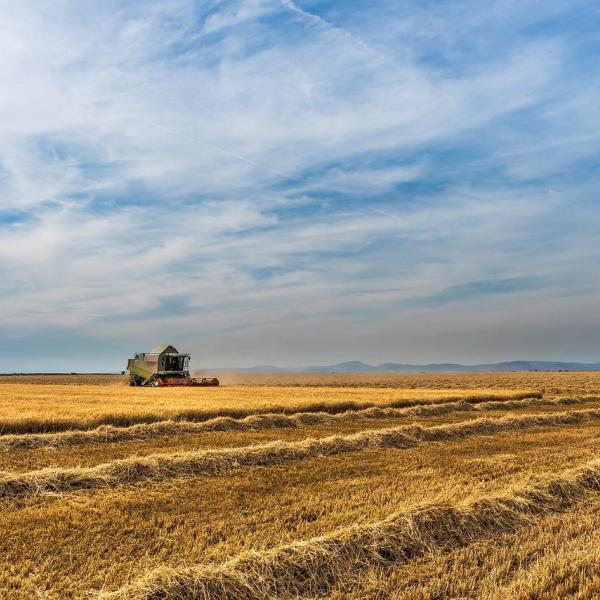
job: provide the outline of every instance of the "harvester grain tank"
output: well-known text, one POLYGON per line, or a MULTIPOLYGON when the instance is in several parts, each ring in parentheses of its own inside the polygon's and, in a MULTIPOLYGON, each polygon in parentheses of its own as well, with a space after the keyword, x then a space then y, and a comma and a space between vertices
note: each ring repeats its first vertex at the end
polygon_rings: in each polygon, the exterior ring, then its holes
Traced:
POLYGON ((129 382, 131 386, 154 386, 158 387, 179 386, 218 386, 220 381, 216 378, 194 378, 190 376, 189 367, 190 354, 178 352, 176 348, 170 345, 162 345, 147 353, 138 353, 132 358, 128 359, 127 368, 129 375, 129 382))

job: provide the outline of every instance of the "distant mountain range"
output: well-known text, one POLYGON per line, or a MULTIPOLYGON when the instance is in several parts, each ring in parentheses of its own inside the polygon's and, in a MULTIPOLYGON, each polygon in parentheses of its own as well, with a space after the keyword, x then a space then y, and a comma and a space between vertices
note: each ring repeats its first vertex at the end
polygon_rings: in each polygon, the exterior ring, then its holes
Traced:
POLYGON ((488 372, 535 371, 600 371, 600 363, 557 362, 551 361, 529 361, 522 360, 485 364, 467 365, 452 363, 439 363, 416 365, 412 364, 386 363, 375 365, 371 365, 358 361, 349 361, 331 365, 311 366, 292 368, 269 366, 262 365, 248 368, 228 369, 216 369, 212 370, 246 373, 289 373, 312 372, 344 373, 361 372, 488 372))

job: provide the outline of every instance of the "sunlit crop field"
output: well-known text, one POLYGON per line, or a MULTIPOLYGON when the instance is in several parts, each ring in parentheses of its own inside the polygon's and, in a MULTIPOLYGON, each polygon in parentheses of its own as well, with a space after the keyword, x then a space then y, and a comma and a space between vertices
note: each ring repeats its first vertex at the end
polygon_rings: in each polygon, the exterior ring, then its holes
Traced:
POLYGON ((371 406, 405 406, 445 401, 466 397, 476 399, 482 398, 523 397, 533 393, 535 389, 498 389, 476 388, 465 391, 454 389, 435 389, 351 387, 249 386, 245 385, 210 388, 133 388, 123 385, 98 386, 94 385, 22 384, 0 384, 0 431, 7 432, 62 430, 72 428, 90 428, 103 424, 126 425, 170 419, 183 419, 200 420, 220 415, 237 417, 266 412, 293 412, 322 410, 334 412, 352 408, 365 408, 371 406))
POLYGON ((326 375, 322 383, 316 375, 250 377, 220 388, 172 389, 127 387, 121 378, 0 378, 0 528, 0 598, 236 599, 265 598, 597 598, 600 594, 600 461, 600 373, 524 373, 520 374, 350 375, 326 375))
MULTIPOLYGON (((600 374, 596 372, 529 372, 465 373, 424 373, 358 373, 344 374, 334 373, 258 374, 223 373, 217 374, 222 383, 228 386, 248 385, 255 386, 287 386, 362 388, 369 387, 402 389, 433 390, 514 389, 535 389, 548 394, 592 394, 598 391, 600 384, 600 374)), ((0 376, 0 385, 4 383, 37 383, 35 384, 122 386, 127 380, 126 376, 116 375, 46 375, 0 376)), ((197 373, 200 377, 206 373, 197 373)))

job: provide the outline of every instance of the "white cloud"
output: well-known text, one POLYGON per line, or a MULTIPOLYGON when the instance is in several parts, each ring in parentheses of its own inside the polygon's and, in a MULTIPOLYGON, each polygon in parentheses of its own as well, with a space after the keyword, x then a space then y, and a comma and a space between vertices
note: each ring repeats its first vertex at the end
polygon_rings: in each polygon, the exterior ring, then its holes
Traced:
POLYGON ((158 0, 140 5, 113 2, 80 4, 66 1, 15 4, 0 17, 0 79, 0 275, 0 329, 12 335, 62 327, 94 336, 149 338, 172 330, 192 340, 208 329, 217 336, 274 323, 283 329, 305 318, 325 321, 363 312, 363 331, 398 312, 398 302, 466 282, 493 277, 564 274, 566 287, 592 264, 593 222, 585 205, 572 213, 572 235, 549 245, 559 215, 575 197, 590 195, 565 181, 550 195, 544 183, 530 180, 586 158, 598 145, 589 134, 598 119, 589 108, 600 87, 593 79, 561 96, 556 90, 570 57, 568 41, 559 36, 511 39, 498 55, 472 56, 461 70, 421 60, 431 41, 443 32, 443 58, 457 56, 461 36, 491 26, 511 28, 515 20, 535 20, 536 1, 518 7, 500 0, 487 7, 471 3, 468 11, 442 10, 394 17, 366 19, 362 27, 345 14, 338 22, 291 1, 195 2, 184 0, 158 0), (441 163, 436 154, 458 155, 473 143, 488 154, 441 163), (180 298, 186 314, 179 318, 160 308, 168 296, 180 298), (527 132, 528 110, 549 130, 527 132), (479 160, 484 179, 473 181, 471 168, 479 160), (588 140, 578 146, 557 143, 562 137, 588 140), (501 183, 484 169, 504 169, 501 183), (3 224, 2 213, 17 214, 16 222, 3 224), (395 192, 399 186, 411 183, 415 191, 395 192), (388 195, 374 203, 369 196, 388 195))

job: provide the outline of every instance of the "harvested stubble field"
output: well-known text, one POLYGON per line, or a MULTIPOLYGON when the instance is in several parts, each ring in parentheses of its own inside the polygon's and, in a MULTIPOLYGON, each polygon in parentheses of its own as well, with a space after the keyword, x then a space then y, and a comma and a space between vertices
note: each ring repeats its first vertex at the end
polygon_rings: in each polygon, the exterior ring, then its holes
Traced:
POLYGON ((3 378, 0 382, 0 529, 0 598, 105 598, 132 599, 253 598, 597 598, 600 594, 600 461, 600 374, 527 373, 523 374, 402 375, 377 381, 373 375, 337 376, 321 386, 310 385, 314 375, 240 382, 217 389, 129 389, 120 380, 3 378))

